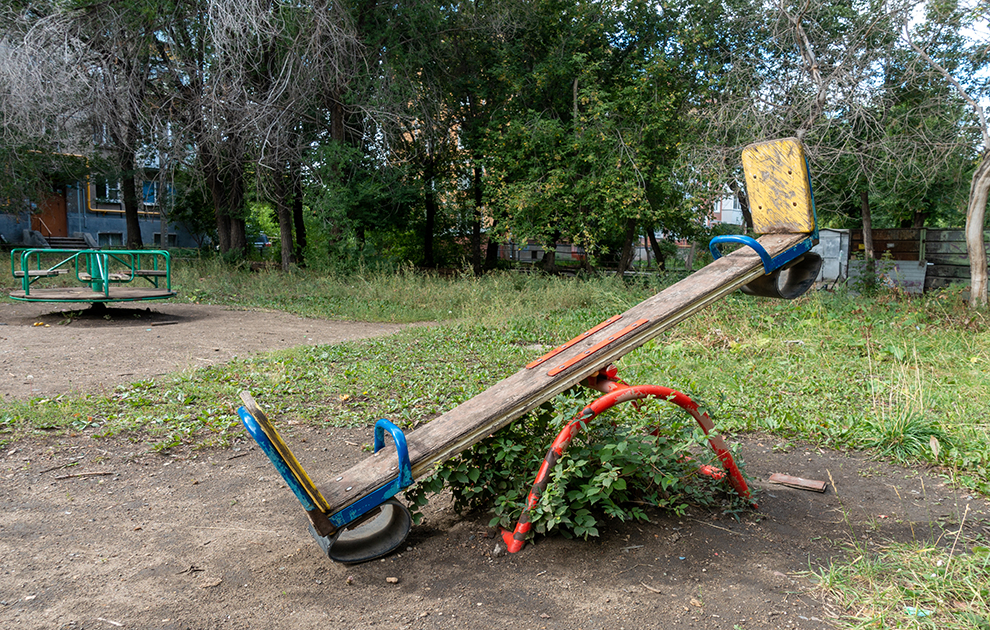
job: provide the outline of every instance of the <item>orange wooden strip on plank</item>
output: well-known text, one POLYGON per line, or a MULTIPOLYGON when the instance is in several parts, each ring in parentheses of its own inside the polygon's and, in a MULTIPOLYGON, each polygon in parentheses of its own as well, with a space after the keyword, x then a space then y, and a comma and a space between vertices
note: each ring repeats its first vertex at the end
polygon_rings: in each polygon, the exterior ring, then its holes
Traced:
POLYGON ((552 369, 547 372, 548 376, 554 376, 565 370, 575 364, 602 349, 614 341, 628 334, 637 328, 649 322, 649 319, 640 319, 617 333, 609 337, 565 362, 552 369))
POLYGON ((591 329, 582 333, 569 341, 530 363, 526 365, 526 369, 531 369, 541 364, 571 347, 582 340, 606 327, 622 318, 622 315, 617 315, 597 325, 591 329))

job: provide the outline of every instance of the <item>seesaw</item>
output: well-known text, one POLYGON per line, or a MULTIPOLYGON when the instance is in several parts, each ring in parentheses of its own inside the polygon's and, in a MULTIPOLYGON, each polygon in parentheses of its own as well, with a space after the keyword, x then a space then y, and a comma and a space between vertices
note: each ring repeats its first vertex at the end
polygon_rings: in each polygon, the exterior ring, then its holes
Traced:
MULTIPOLYGON (((677 404, 694 417, 707 435, 714 425, 689 398, 676 391, 656 386, 630 386, 618 380, 612 363, 702 309, 738 289, 757 296, 793 299, 805 293, 813 284, 823 261, 811 249, 818 239, 815 214, 806 159, 800 141, 792 138, 752 144, 742 152, 746 186, 758 239, 736 235, 716 237, 710 247, 714 262, 621 314, 608 319, 530 363, 521 370, 407 435, 387 420, 379 420, 374 429, 374 454, 333 478, 319 491, 250 394, 243 391, 240 419, 306 510, 311 534, 330 559, 346 563, 364 562, 387 554, 403 543, 413 523, 409 511, 394 496, 437 464, 457 454, 578 383, 598 390, 605 394, 580 413, 551 446, 515 531, 502 534, 512 553, 522 548, 529 530, 527 515, 547 483, 550 469, 581 425, 615 404, 654 396, 677 404), (719 246, 730 242, 745 246, 723 256, 719 246)), ((709 442, 725 471, 706 471, 729 482, 739 495, 749 498, 749 491, 721 437, 709 436, 709 442)))

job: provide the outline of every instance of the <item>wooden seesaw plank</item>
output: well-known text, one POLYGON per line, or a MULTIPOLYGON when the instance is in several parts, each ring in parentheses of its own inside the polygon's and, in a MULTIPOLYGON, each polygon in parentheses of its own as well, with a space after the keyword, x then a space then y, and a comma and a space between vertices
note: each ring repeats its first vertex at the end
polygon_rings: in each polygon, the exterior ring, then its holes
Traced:
MULTIPOLYGON (((563 392, 707 306, 764 274, 764 269, 758 255, 749 248, 743 248, 721 258, 695 273, 625 312, 622 316, 553 356, 552 360, 521 370, 406 436, 414 479, 429 473, 434 465, 457 454, 557 395, 563 392), (584 358, 580 356, 595 345, 600 348, 584 358), (627 328, 631 329, 620 337, 617 333, 627 328), (554 370, 564 364, 568 365, 562 370, 554 370)), ((357 464, 321 488, 332 514, 346 507, 397 477, 395 447, 388 446, 357 464)), ((774 234, 761 237, 759 241, 771 256, 776 256, 807 239, 808 234, 774 234)))

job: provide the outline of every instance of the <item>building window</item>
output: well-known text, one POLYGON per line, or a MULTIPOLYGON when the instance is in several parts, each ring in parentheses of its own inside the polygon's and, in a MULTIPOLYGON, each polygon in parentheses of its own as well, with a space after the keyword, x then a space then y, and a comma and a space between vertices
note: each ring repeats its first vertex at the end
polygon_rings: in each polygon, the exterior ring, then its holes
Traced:
POLYGON ((123 232, 98 232, 98 242, 100 247, 123 247, 123 232))
POLYGON ((118 181, 109 179, 102 177, 97 177, 95 181, 95 197, 97 202, 104 203, 120 203, 120 186, 118 181))
POLYGON ((152 206, 156 205, 157 197, 157 183, 152 181, 145 181, 143 184, 143 203, 147 206, 152 206))
MULTIPOLYGON (((175 247, 177 244, 177 235, 171 232, 167 235, 168 245, 170 247, 175 247)), ((154 244, 160 246, 161 242, 161 232, 155 232, 153 238, 154 244)))

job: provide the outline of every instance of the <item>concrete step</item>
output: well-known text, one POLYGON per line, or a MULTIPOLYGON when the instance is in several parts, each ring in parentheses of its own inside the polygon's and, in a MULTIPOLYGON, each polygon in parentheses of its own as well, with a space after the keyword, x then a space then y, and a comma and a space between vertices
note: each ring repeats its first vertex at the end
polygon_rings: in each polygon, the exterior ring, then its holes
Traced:
POLYGON ((84 238, 78 237, 55 237, 53 236, 45 238, 51 248, 58 249, 88 249, 89 246, 84 238))

